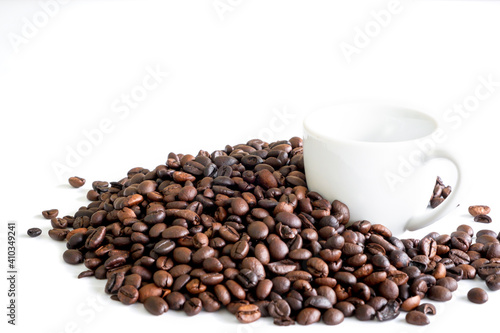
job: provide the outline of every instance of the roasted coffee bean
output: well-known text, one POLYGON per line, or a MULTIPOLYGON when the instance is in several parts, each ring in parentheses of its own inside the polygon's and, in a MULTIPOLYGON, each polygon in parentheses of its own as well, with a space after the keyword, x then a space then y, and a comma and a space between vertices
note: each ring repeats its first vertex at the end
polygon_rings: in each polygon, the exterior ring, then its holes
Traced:
POLYGON ((274 318, 290 317, 291 310, 290 306, 288 302, 284 300, 275 300, 270 302, 267 308, 268 314, 274 318))
POLYGON ((478 276, 482 279, 486 279, 488 275, 489 276, 494 274, 499 275, 500 275, 500 263, 496 262, 490 262, 482 265, 477 269, 478 276))
POLYGON ((308 307, 312 307, 320 309, 328 309, 332 307, 332 304, 328 298, 324 296, 312 296, 308 298, 304 301, 304 306, 308 307))
POLYGON ((118 298, 123 304, 128 305, 135 303, 136 303, 139 297, 139 292, 135 286, 129 285, 124 285, 118 289, 118 298))
POLYGON ((105 288, 105 292, 109 294, 116 294, 118 291, 123 285, 125 277, 125 273, 121 271, 119 271, 109 275, 105 288))
POLYGON ((426 314, 422 312, 414 310, 409 312, 408 312, 405 319, 407 323, 420 326, 428 325, 430 322, 426 314))
POLYGON ((202 302, 199 298, 195 297, 194 297, 184 302, 183 309, 185 313, 189 316, 193 316, 198 314, 201 312, 202 308, 202 302))
POLYGON ((484 289, 480 288, 471 288, 467 294, 467 297, 470 302, 478 304, 482 304, 488 301, 488 295, 484 289))
POLYGON ((436 313, 436 309, 434 305, 430 303, 423 303, 416 308, 416 312, 417 311, 421 312, 427 315, 428 314, 435 315, 436 313))
POLYGON ((469 206, 468 210, 471 215, 475 217, 481 215, 486 215, 490 213, 490 207, 483 205, 478 205, 474 206, 469 206))
POLYGON ((392 300, 397 298, 399 294, 399 292, 398 285, 393 281, 388 279, 379 284, 378 288, 379 290, 379 294, 383 297, 389 300, 392 300))
POLYGON ((490 274, 492 275, 488 275, 485 280, 487 286, 490 290, 495 291, 500 290, 500 274, 490 274))
POLYGON ((475 216, 474 219, 475 222, 486 223, 490 223, 492 222, 492 218, 490 216, 483 214, 482 214, 475 216))
POLYGON ((375 315, 378 321, 386 321, 394 319, 398 316, 400 312, 399 307, 400 309, 400 303, 395 300, 390 300, 380 310, 376 311, 375 315))
POLYGON ((232 246, 230 253, 231 258, 234 259, 238 260, 242 259, 246 257, 250 249, 250 247, 247 241, 241 240, 237 242, 232 246))
POLYGON ((27 233, 29 237, 37 237, 41 235, 42 231, 40 228, 32 228, 28 229, 27 233))
POLYGON ((401 309, 408 312, 412 310, 413 310, 419 306, 421 300, 420 296, 412 296, 403 301, 403 302, 401 305, 401 309))
POLYGON ((439 301, 448 301, 452 298, 452 294, 450 290, 442 286, 436 285, 431 287, 430 287, 427 294, 427 297, 432 300, 439 301))
POLYGON ((388 302, 387 299, 384 298, 380 296, 376 296, 374 297, 370 297, 370 298, 367 302, 366 300, 366 304, 371 306, 377 311, 381 310, 387 303, 388 302))
POLYGON ((334 308, 330 308, 324 312, 322 318, 324 323, 328 325, 337 325, 343 322, 344 320, 344 314, 339 310, 334 308))
POLYGON ((59 212, 57 209, 52 209, 48 210, 42 211, 42 214, 45 219, 51 219, 57 217, 57 216, 59 212))
POLYGON ((278 238, 270 242, 269 247, 269 253, 271 257, 275 260, 280 260, 285 259, 289 251, 288 247, 285 245, 287 244, 280 239, 278 238))
POLYGON ((358 320, 362 321, 366 321, 371 320, 375 317, 376 313, 376 312, 373 307, 365 304, 357 307, 354 313, 354 315, 358 320))
POLYGON ((63 254, 63 258, 66 263, 71 264, 73 265, 78 264, 83 262, 83 255, 79 250, 73 249, 67 249, 63 254))
POLYGON ((261 317, 261 313, 257 305, 253 304, 249 304, 247 305, 241 305, 238 309, 236 313, 236 317, 240 323, 249 323, 253 322, 257 320, 261 317))
POLYGON ((72 187, 77 188, 81 187, 85 184, 86 180, 85 179, 80 177, 74 176, 75 177, 70 177, 68 180, 69 183, 72 187))
POLYGON ((208 312, 215 312, 219 310, 221 306, 215 295, 210 292, 204 292, 200 293, 198 297, 199 297, 202 302, 203 309, 208 312))
POLYGON ((450 277, 445 277, 440 279, 439 279, 436 281, 436 285, 441 286, 442 286, 453 292, 453 291, 457 290, 458 286, 458 284, 456 280, 450 277))
POLYGON ((66 219, 62 218, 58 218, 56 217, 51 219, 51 226, 56 229, 63 229, 67 228, 68 224, 66 219))
POLYGON ((174 310, 178 310, 182 309, 186 300, 185 296, 181 293, 176 291, 173 291, 168 294, 165 298, 170 309, 174 310))
POLYGON ((317 309, 310 307, 309 307, 302 309, 298 314, 296 320, 298 324, 303 325, 309 325, 318 322, 321 318, 321 312, 317 309))
POLYGON ((144 307, 145 307, 147 311, 154 315, 160 315, 168 311, 169 308, 167 302, 162 298, 157 296, 153 296, 148 298, 147 298, 144 303, 144 307))
POLYGON ((258 281, 258 277, 257 276, 252 270, 244 268, 245 269, 241 269, 239 273, 236 277, 236 279, 240 284, 243 288, 250 289, 248 288, 253 288, 257 285, 258 281))
POLYGON ((345 317, 350 317, 354 315, 355 307, 352 303, 345 301, 340 301, 334 305, 335 308, 339 310, 343 313, 345 317))
POLYGON ((139 302, 144 303, 147 298, 154 296, 162 296, 163 291, 161 290, 163 289, 157 286, 153 283, 143 285, 138 291, 139 291, 139 302))
MULTIPOLYGON (((324 277, 328 276, 329 272, 329 270, 328 266, 322 259, 315 257, 308 259, 306 263, 307 267, 307 270, 315 277, 324 277)), ((354 281, 351 276, 351 283, 353 280, 354 282, 355 278, 354 276, 354 281)))

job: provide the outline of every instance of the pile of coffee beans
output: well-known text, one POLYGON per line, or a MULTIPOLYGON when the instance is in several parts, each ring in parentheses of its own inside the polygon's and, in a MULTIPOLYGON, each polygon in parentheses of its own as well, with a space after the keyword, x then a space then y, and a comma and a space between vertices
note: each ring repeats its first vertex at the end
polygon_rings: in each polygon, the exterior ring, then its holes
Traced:
MULTIPOLYGON (((160 315, 172 310, 181 310, 191 317, 203 311, 212 312, 225 308, 243 323, 250 323, 262 317, 271 317, 276 325, 311 324, 321 320, 327 325, 336 325, 351 316, 363 321, 372 320, 385 321, 394 319, 402 312, 406 312, 406 322, 425 326, 437 309, 425 300, 449 301, 460 280, 481 277, 491 291, 500 289, 500 250, 499 235, 491 230, 481 230, 475 234, 470 226, 460 225, 451 235, 431 233, 421 239, 397 239, 386 226, 365 221, 351 221, 348 207, 339 200, 328 201, 319 194, 308 189, 303 164, 302 139, 295 137, 269 144, 258 139, 212 152, 200 151, 196 156, 170 153, 166 162, 151 170, 138 167, 131 169, 125 178, 115 182, 94 181, 86 196, 92 203, 81 208, 72 216, 57 217, 57 209, 43 212, 54 227, 48 233, 52 239, 66 242, 67 249, 62 257, 69 264, 84 264, 87 269, 78 276, 106 280, 104 291, 114 299, 126 305, 141 303, 152 315, 160 315)), ((470 291, 469 299, 480 304, 487 299, 483 292, 470 291)))
POLYGON ((452 190, 451 186, 448 186, 444 185, 443 180, 438 175, 437 177, 433 193, 430 199, 429 205, 431 208, 435 208, 438 206, 451 194, 452 190))

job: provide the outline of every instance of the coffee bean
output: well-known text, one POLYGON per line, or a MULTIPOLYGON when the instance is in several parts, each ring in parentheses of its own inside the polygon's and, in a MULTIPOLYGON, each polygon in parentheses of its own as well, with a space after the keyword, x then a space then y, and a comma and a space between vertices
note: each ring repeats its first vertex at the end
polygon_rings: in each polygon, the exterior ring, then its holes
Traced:
POLYGON ((289 251, 289 250, 285 242, 278 238, 279 239, 274 239, 269 245, 269 252, 271 257, 275 260, 280 260, 284 259, 287 255, 289 251))
POLYGON ((189 316, 193 316, 198 314, 201 312, 202 308, 202 302, 199 298, 195 297, 194 297, 184 302, 183 308, 184 312, 189 316))
POLYGON ((86 180, 85 179, 80 177, 74 176, 75 177, 70 177, 68 180, 69 183, 72 187, 77 188, 81 187, 85 184, 86 180))
POLYGON ((63 258, 66 263, 71 264, 73 265, 78 264, 83 262, 83 255, 79 250, 73 249, 67 249, 63 254, 63 258))
POLYGON ((42 214, 45 219, 51 219, 57 217, 57 216, 59 212, 57 209, 52 209, 48 210, 42 211, 42 214))
POLYGON ((448 301, 452 298, 452 294, 450 290, 442 286, 436 285, 429 288, 427 296, 429 299, 437 301, 448 301))
POLYGON ((290 306, 287 301, 283 300, 275 300, 270 302, 267 308, 268 314, 274 318, 278 318, 289 317, 291 313, 291 309, 290 306))
POLYGON ((345 301, 340 301, 334 305, 335 308, 339 310, 343 313, 345 317, 350 317, 354 315, 355 307, 352 303, 345 301))
POLYGON ((299 312, 296 319, 297 323, 301 325, 309 325, 318 322, 321 318, 321 312, 317 309, 310 307, 306 307, 299 312))
POLYGON ((344 320, 344 314, 339 310, 334 308, 330 308, 324 312, 322 318, 324 323, 328 325, 337 325, 343 322, 344 320))
POLYGON ((429 303, 423 303, 416 308, 416 311, 419 311, 427 315, 428 314, 435 315, 436 313, 436 309, 434 305, 429 303))
POLYGON ((486 223, 491 223, 492 221, 491 217, 487 215, 483 214, 482 214, 475 216, 474 219, 475 222, 486 223))
POLYGON ((250 247, 247 241, 241 240, 237 242, 232 246, 230 254, 231 258, 238 260, 242 259, 246 257, 250 249, 250 247))
POLYGON ((391 280, 388 279, 379 284, 379 294, 383 297, 389 300, 392 300, 397 298, 399 294, 399 290, 397 284, 391 280))
POLYGON ((488 275, 485 280, 486 282, 487 287, 491 290, 494 291, 500 290, 500 274, 490 274, 492 275, 488 275))
POLYGON ((409 312, 408 312, 405 319, 407 323, 420 326, 428 325, 430 322, 426 314, 422 312, 414 310, 409 312))
POLYGON ((208 312, 215 312, 219 310, 221 306, 215 295, 210 292, 205 291, 199 294, 199 297, 202 302, 203 309, 208 312))
POLYGON ((139 297, 139 293, 136 287, 131 285, 124 285, 118 289, 118 298, 123 304, 128 305, 135 303, 136 303, 139 297))
POLYGON ((471 288, 467 294, 467 299, 473 303, 479 304, 482 304, 488 301, 488 294, 481 288, 471 288))
POLYGON ((40 228, 32 228, 28 229, 27 233, 29 237, 37 237, 41 235, 42 231, 40 228))
POLYGON ((254 304, 249 304, 247 305, 243 305, 239 307, 236 313, 236 317, 240 323, 249 323, 253 322, 257 320, 261 317, 261 313, 258 307, 254 304))
POLYGON ((144 307, 145 307, 147 311, 154 315, 160 315, 168 311, 169 308, 167 302, 162 298, 157 296, 153 296, 148 298, 147 298, 144 303, 144 307))
POLYGON ((376 312, 375 311, 371 306, 365 304, 358 307, 357 307, 354 313, 354 315, 357 319, 361 321, 365 321, 372 320, 375 316, 376 312))
POLYGON ((139 291, 139 301, 140 303, 144 303, 147 298, 155 296, 162 296, 163 290, 162 292, 162 288, 159 287, 153 283, 143 285, 138 291, 139 291))
POLYGON ((182 309, 186 300, 185 296, 181 293, 176 291, 172 291, 174 292, 169 293, 165 298, 170 309, 174 310, 178 310, 182 309))
POLYGON ((458 286, 458 284, 456 280, 450 277, 443 277, 445 278, 438 279, 436 282, 437 285, 442 286, 453 292, 453 291, 457 290, 458 286))
POLYGON ((481 215, 486 215, 490 213, 490 207, 483 205, 477 205, 473 206, 469 206, 468 210, 471 215, 475 217, 481 215))
POLYGON ((376 311, 376 317, 378 321, 386 321, 395 319, 399 314, 400 312, 400 305, 398 301, 394 300, 390 300, 380 310, 376 311))

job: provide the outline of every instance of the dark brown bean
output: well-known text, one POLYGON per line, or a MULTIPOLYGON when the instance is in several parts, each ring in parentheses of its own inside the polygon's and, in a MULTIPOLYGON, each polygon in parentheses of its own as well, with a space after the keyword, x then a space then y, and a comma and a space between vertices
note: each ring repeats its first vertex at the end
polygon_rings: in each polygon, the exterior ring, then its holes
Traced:
POLYGON ((75 177, 70 177, 68 180, 69 183, 72 187, 77 188, 81 187, 85 184, 86 180, 85 179, 80 177, 74 176, 75 177))
POLYGON ((473 303, 479 304, 482 304, 488 301, 488 295, 484 289, 480 288, 471 288, 467 294, 467 299, 473 303))
POLYGON ((407 323, 420 326, 428 325, 430 322, 426 314, 422 312, 414 310, 409 312, 408 312, 405 319, 407 323))

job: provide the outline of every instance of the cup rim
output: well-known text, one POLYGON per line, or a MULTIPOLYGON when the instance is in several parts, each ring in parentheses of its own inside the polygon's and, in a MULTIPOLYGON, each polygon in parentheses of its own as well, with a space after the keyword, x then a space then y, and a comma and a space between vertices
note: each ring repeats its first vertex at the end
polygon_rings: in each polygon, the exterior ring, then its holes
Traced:
POLYGON ((309 135, 313 135, 324 140, 341 142, 343 143, 355 145, 392 145, 412 142, 430 137, 439 129, 439 122, 431 115, 415 108, 403 105, 378 102, 349 102, 347 103, 340 103, 317 109, 307 114, 303 120, 303 128, 309 135), (332 110, 349 107, 359 107, 359 106, 380 108, 381 107, 395 109, 402 109, 410 113, 418 114, 433 124, 434 128, 430 133, 416 138, 392 141, 363 141, 332 135, 326 135, 311 128, 310 120, 312 115, 327 110, 332 110))

